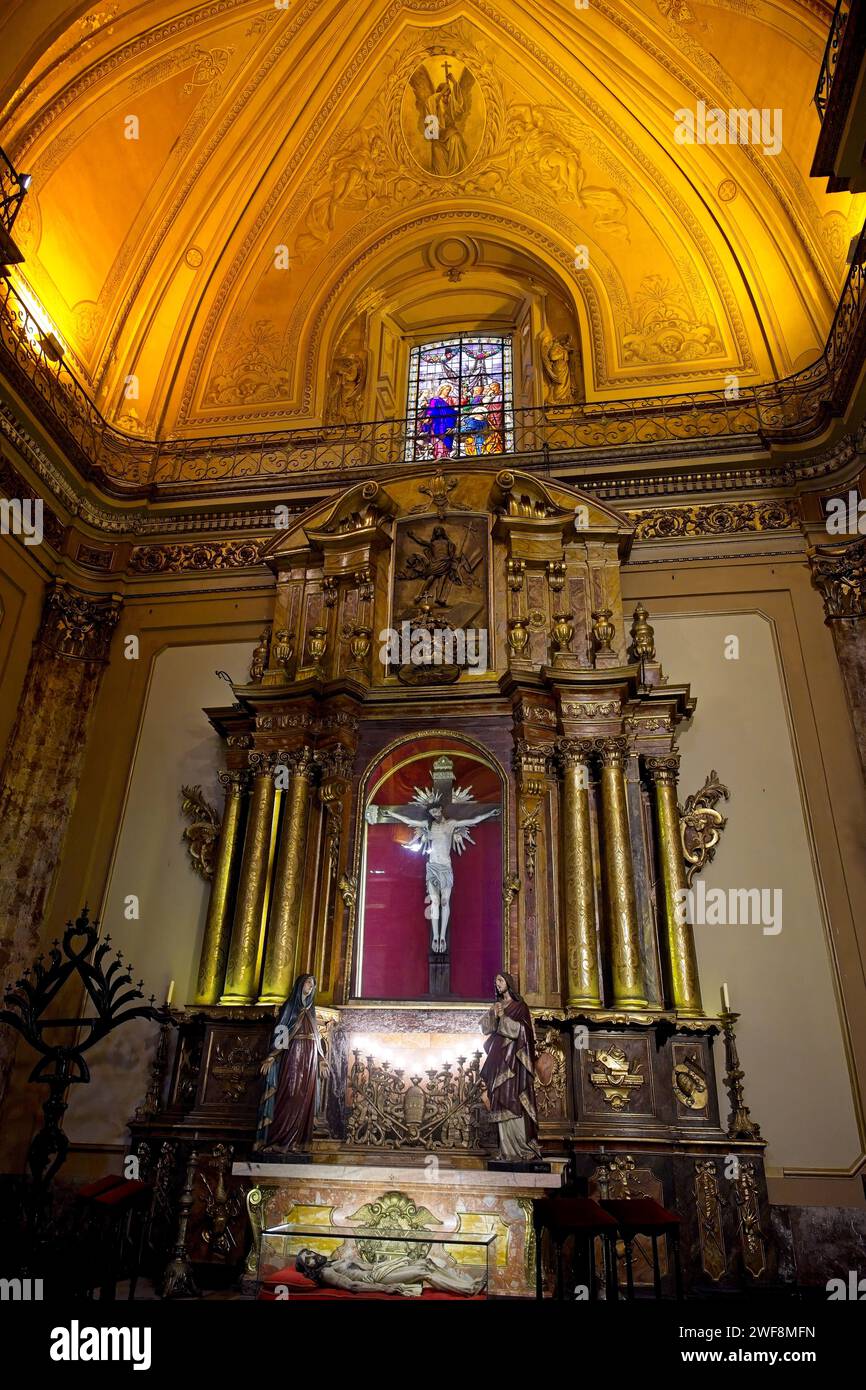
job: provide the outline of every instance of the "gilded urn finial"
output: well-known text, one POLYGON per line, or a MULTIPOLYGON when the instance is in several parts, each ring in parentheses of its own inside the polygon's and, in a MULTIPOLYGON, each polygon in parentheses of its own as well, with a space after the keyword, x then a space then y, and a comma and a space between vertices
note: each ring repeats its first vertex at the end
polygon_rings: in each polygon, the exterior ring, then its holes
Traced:
POLYGON ((648 621, 648 611, 640 601, 634 609, 633 621, 630 630, 631 642, 628 655, 634 661, 655 661, 655 649, 654 630, 648 621))

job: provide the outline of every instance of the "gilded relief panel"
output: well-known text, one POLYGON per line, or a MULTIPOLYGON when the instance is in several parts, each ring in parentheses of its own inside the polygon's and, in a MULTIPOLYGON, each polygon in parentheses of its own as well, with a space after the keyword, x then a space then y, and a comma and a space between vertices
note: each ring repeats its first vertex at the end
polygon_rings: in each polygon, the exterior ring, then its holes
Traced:
POLYGON ((399 519, 395 528, 392 613, 394 627, 417 615, 428 605, 431 618, 444 627, 489 631, 488 571, 488 516, 459 514, 399 519))

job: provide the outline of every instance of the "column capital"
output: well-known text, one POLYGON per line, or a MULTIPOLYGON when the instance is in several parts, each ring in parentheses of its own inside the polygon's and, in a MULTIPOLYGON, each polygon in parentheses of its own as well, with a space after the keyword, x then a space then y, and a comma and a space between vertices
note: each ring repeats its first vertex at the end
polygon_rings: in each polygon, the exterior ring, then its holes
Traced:
POLYGON ((850 620, 866 617, 866 537, 844 545, 815 547, 808 555, 813 583, 822 595, 827 623, 846 619, 850 620))
POLYGON ((227 795, 242 792, 248 784, 249 776, 249 769, 231 769, 219 771, 217 779, 227 795))
POLYGON ((111 638, 121 612, 123 601, 118 594, 92 596, 74 588, 65 580, 55 579, 47 589, 37 643, 53 655, 69 659, 107 663, 111 638))
POLYGON ((307 744, 294 749, 267 750, 261 749, 252 750, 248 755, 248 775, 255 778, 276 777, 281 769, 287 769, 294 775, 312 780, 317 776, 319 769, 316 752, 307 744))
POLYGON ((626 735, 617 735, 612 737, 596 739, 596 742, 603 767, 610 767, 624 769, 630 752, 630 741, 626 735))
POLYGON ((275 765, 287 766, 291 769, 293 776, 303 778, 309 781, 313 781, 321 769, 314 749, 307 744, 289 751, 281 750, 279 754, 275 756, 275 765))
POLYGON ((653 782, 676 786, 678 778, 680 765, 680 756, 677 752, 658 756, 645 756, 643 761, 646 773, 653 782))
POLYGON ((330 748, 316 750, 315 761, 324 779, 338 778, 346 780, 350 779, 354 763, 354 754, 343 745, 337 745, 330 748))
POLYGON ((564 737, 557 740, 555 747, 555 753, 556 761, 563 770, 570 767, 585 766, 589 763, 596 748, 594 739, 587 738, 564 737))
POLYGON ((551 750, 550 745, 533 745, 523 738, 515 741, 513 757, 513 769, 521 784, 522 788, 526 789, 528 783, 535 782, 539 784, 539 795, 548 774, 551 750))

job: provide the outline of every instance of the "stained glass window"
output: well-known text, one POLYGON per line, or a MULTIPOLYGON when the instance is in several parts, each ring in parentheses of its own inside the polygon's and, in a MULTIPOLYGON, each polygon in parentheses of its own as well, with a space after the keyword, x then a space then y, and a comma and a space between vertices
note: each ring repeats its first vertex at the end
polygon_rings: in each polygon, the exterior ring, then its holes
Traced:
POLYGON ((513 451, 511 338, 463 333, 411 349, 407 411, 408 416, 406 459, 413 461, 496 454, 513 451))

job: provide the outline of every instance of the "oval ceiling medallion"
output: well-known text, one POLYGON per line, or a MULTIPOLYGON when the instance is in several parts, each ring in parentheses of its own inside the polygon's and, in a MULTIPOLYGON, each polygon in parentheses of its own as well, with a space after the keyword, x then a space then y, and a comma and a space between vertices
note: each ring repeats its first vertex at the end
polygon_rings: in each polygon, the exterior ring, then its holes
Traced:
POLYGON ((470 238, 449 236, 431 243, 429 256, 427 259, 429 264, 440 269, 452 279, 458 279, 479 261, 479 253, 477 245, 470 238))
POLYGON ((401 111, 402 132, 411 157, 427 174, 440 178, 454 177, 467 168, 477 155, 483 140, 485 125, 485 101, 480 85, 467 65, 455 56, 443 55, 425 59, 411 75, 403 96, 401 111))

